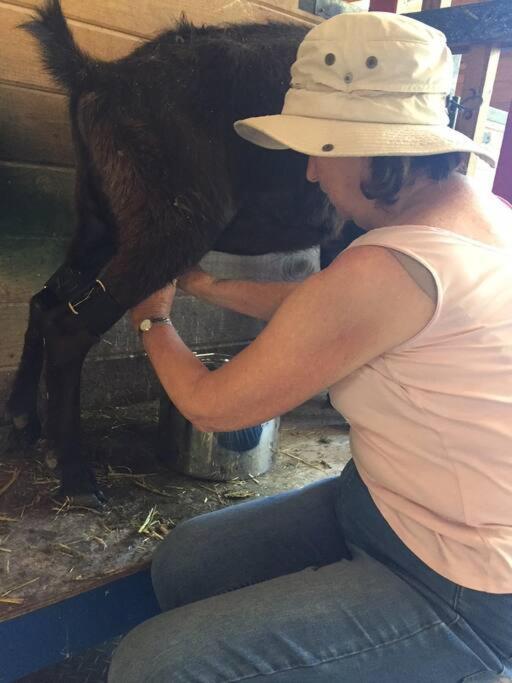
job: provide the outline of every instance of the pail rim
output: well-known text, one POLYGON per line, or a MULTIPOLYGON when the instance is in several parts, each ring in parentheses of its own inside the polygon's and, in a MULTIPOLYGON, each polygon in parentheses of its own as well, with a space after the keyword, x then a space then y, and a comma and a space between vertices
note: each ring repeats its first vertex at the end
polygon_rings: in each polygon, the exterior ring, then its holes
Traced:
POLYGON ((205 365, 211 369, 215 369, 221 366, 225 363, 231 360, 232 356, 223 353, 211 352, 204 353, 195 353, 196 357, 200 359, 203 363, 205 365))

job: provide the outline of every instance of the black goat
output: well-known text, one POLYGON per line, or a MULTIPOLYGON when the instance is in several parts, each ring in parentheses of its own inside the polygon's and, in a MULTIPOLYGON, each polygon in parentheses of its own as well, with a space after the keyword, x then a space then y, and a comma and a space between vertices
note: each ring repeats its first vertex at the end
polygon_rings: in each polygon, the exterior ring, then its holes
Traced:
POLYGON ((289 71, 306 28, 284 23, 250 24, 195 28, 184 20, 120 60, 107 63, 91 59, 76 46, 57 0, 49 0, 34 19, 23 26, 41 43, 45 66, 70 95, 70 116, 77 163, 76 205, 77 227, 65 262, 30 303, 30 316, 21 363, 8 405, 16 434, 25 443, 38 439, 41 429, 36 407, 36 394, 44 358, 47 370, 48 411, 47 435, 56 452, 61 473, 61 494, 89 496, 89 504, 101 498, 93 473, 80 453, 80 376, 83 360, 93 344, 131 307, 199 261, 211 249, 237 254, 254 254, 301 249, 320 243, 336 234, 336 214, 319 189, 305 180, 306 158, 290 151, 269 152, 243 141, 232 131, 235 119, 279 112, 289 81, 289 71))

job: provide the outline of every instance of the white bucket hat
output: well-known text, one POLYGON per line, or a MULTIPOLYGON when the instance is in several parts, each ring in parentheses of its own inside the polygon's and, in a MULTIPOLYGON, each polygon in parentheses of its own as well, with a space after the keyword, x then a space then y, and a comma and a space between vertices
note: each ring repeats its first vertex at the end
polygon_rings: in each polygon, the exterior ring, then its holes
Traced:
POLYGON ((268 149, 292 149, 310 156, 341 157, 403 156, 421 156, 452 152, 474 152, 494 167, 495 161, 485 148, 463 134, 448 127, 449 119, 446 108, 446 98, 451 89, 453 61, 444 33, 403 15, 381 12, 339 14, 313 28, 305 37, 298 49, 297 58, 291 69, 292 80, 280 115, 254 117, 235 122, 235 130, 242 138, 268 149))

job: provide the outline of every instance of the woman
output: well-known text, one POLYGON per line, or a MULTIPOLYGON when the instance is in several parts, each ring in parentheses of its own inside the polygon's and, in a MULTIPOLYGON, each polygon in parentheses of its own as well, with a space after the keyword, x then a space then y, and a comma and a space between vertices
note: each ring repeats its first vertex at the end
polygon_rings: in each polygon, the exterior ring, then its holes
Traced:
POLYGON ((324 270, 299 285, 218 281, 197 269, 182 277, 180 287, 207 300, 270 321, 258 338, 228 364, 210 374, 180 340, 167 318, 175 291, 171 285, 132 310, 134 324, 142 328, 145 349, 171 399, 200 430, 227 431, 253 425, 287 411, 328 387, 332 403, 350 420, 353 457, 338 479, 328 479, 299 490, 208 514, 183 523, 162 543, 153 563, 154 587, 164 613, 139 627, 122 642, 111 667, 110 681, 232 682, 250 680, 302 683, 325 681, 421 683, 493 680, 512 671, 512 459, 512 329, 511 212, 506 204, 456 172, 463 152, 474 152, 492 162, 477 144, 447 127, 445 103, 451 80, 451 55, 441 33, 402 15, 372 13, 339 15, 312 29, 299 48, 282 114, 236 122, 238 134, 268 148, 290 147, 309 156, 307 179, 319 183, 342 217, 353 220, 367 231, 324 270))

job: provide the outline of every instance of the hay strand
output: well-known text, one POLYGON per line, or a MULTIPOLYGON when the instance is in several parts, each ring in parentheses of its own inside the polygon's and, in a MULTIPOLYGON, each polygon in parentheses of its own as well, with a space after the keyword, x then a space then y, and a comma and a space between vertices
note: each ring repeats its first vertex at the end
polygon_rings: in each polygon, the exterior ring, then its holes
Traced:
POLYGON ((15 482, 19 476, 20 470, 14 470, 11 474, 11 476, 9 480, 1 487, 0 488, 0 496, 6 492, 15 482))

